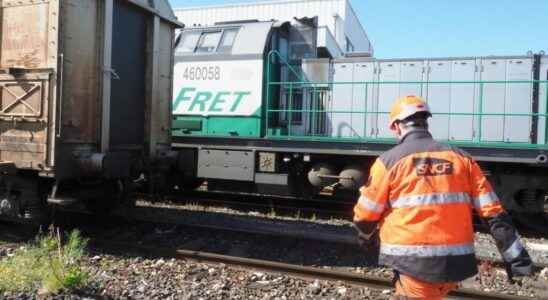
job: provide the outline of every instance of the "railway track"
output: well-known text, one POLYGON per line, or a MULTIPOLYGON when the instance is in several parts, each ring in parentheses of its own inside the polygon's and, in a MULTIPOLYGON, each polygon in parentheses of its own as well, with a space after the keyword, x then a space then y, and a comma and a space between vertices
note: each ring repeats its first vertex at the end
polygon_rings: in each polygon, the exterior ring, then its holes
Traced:
MULTIPOLYGON (((270 224, 257 224, 254 226, 244 223, 237 225, 229 226, 217 225, 213 223, 200 223, 187 222, 184 220, 176 220, 176 224, 193 228, 211 231, 223 232, 228 235, 235 234, 247 234, 265 236, 274 239, 297 239, 307 241, 312 241, 329 243, 334 244, 342 244, 355 247, 359 247, 354 233, 348 234, 351 230, 336 232, 323 232, 321 230, 314 230, 300 229, 297 227, 288 227, 278 226, 274 223, 270 224)), ((491 263, 498 266, 503 266, 503 262, 500 258, 487 255, 477 255, 478 260, 491 263)), ((152 216, 139 213, 135 214, 131 213, 131 218, 146 222, 154 222, 154 218, 149 218, 152 216)), ((548 268, 548 263, 544 262, 536 262, 536 267, 541 268, 548 268)), ((167 218, 163 221, 173 221, 171 218, 167 218)))
MULTIPOLYGON (((213 232, 221 232, 227 235, 236 234, 246 234, 262 236, 266 236, 272 239, 294 239, 346 245, 354 247, 358 246, 354 230, 348 226, 315 223, 305 217, 296 220, 292 218, 281 218, 241 214, 218 213, 214 211, 189 211, 176 205, 164 207, 148 203, 143 206, 136 206, 116 211, 113 216, 153 224, 159 223, 177 225, 213 232), (211 218, 203 217, 211 214, 211 218)), ((245 212, 254 211, 259 211, 265 207, 261 205, 257 207, 255 202, 247 203, 243 200, 235 200, 230 197, 228 201, 233 207, 242 208, 238 205, 243 205, 245 212)), ((206 207, 210 205, 217 207, 224 207, 224 200, 197 197, 185 201, 185 203, 201 203, 206 207)), ((488 253, 484 255, 479 250, 477 256, 479 260, 488 262, 501 266, 503 262, 500 257, 494 257, 488 253)), ((537 267, 542 268, 548 267, 548 262, 536 262, 537 267)), ((261 199, 250 199, 258 202, 261 199)), ((204 197, 208 194, 198 194, 204 197)), ((302 209, 302 207, 295 207, 294 209, 302 209)), ((266 216, 269 211, 264 211, 266 216)))
MULTIPOLYGON (((355 205, 355 201, 340 201, 321 196, 317 198, 307 199, 303 199, 292 197, 269 196, 249 194, 218 192, 192 191, 185 191, 187 192, 167 196, 166 200, 181 204, 197 204, 205 206, 213 206, 233 208, 244 211, 255 211, 267 213, 275 210, 277 214, 286 215, 294 215, 297 211, 304 216, 311 216, 315 215, 335 217, 342 219, 351 219, 353 206, 355 205)), ((138 196, 143 199, 149 199, 146 195, 142 194, 138 196)))
MULTIPOLYGON (((378 290, 391 289, 391 284, 387 277, 377 277, 366 274, 358 273, 352 270, 341 271, 319 268, 298 262, 294 264, 290 264, 285 260, 264 259, 260 256, 244 257, 227 255, 227 252, 208 249, 200 247, 196 248, 188 247, 184 244, 176 244, 172 247, 166 247, 160 243, 154 243, 155 247, 141 246, 148 243, 141 239, 139 242, 129 239, 123 242, 111 242, 120 239, 109 238, 107 234, 106 240, 101 237, 91 238, 91 245, 100 249, 111 249, 119 253, 136 252, 140 255, 164 258, 187 259, 208 263, 220 263, 244 269, 248 268, 265 271, 272 273, 278 273, 311 279, 319 279, 329 281, 337 281, 362 287, 367 287, 378 290)), ((248 226, 244 229, 228 226, 205 224, 191 224, 179 222, 185 228, 172 234, 176 236, 180 232, 198 232, 196 236, 210 236, 215 232, 219 236, 232 237, 252 235, 263 236, 262 241, 266 240, 277 245, 281 239, 292 240, 300 240, 303 245, 321 240, 330 245, 345 244, 341 248, 357 247, 354 236, 341 237, 341 235, 334 233, 321 236, 311 236, 317 233, 291 230, 271 231, 264 230, 261 226, 248 226)), ((502 294, 496 294, 464 289, 456 291, 451 295, 452 299, 532 299, 525 297, 519 297, 502 294)), ((162 228, 155 216, 143 214, 138 210, 129 212, 130 219, 135 219, 131 216, 135 213, 144 228, 162 228)), ((115 222, 113 228, 123 223, 117 216, 112 218, 97 220, 101 222, 115 222)), ((480 261, 487 261, 494 266, 500 266, 500 261, 495 260, 491 257, 479 257, 480 261)), ((81 221, 85 220, 79 212, 75 218, 81 221)), ((249 237, 250 243, 258 240, 253 237, 249 237)), ((163 219, 168 223, 174 224, 167 218, 163 219)), ((358 253, 359 249, 355 249, 350 252, 358 253)), ((117 232, 123 234, 125 228, 117 232)), ((548 265, 536 265, 540 267, 548 267, 548 265)), ((151 211, 146 206, 144 210, 151 211)))
MULTIPOLYGON (((343 201, 330 199, 329 197, 322 197, 307 199, 301 199, 293 197, 267 196, 251 194, 211 192, 201 191, 196 190, 184 192, 177 195, 170 195, 165 199, 181 205, 195 204, 207 207, 223 207, 246 212, 260 212, 265 214, 274 213, 281 216, 298 216, 304 218, 311 218, 322 217, 328 219, 352 220, 354 201, 343 201)), ((512 215, 523 237, 541 237, 548 238, 548 212, 543 216, 539 215, 517 214, 512 215)), ((478 217, 474 217, 474 225, 477 231, 488 232, 486 225, 478 217)), ((142 194, 138 196, 142 199, 149 199, 146 195, 142 194)))
MULTIPOLYGON (((110 249, 125 249, 159 257, 180 259, 193 260, 205 263, 220 263, 235 267, 258 270, 300 277, 310 279, 320 279, 330 281, 337 281, 352 285, 382 290, 391 289, 392 287, 391 281, 383 278, 359 274, 323 269, 264 260, 238 257, 198 251, 140 246, 132 244, 114 242, 102 240, 92 243, 97 247, 102 247, 110 249)), ((531 298, 495 293, 490 293, 466 289, 459 289, 450 294, 451 299, 479 299, 492 300, 521 299, 531 299, 531 298)))
MULTIPOLYGON (((300 203, 289 199, 282 199, 259 197, 254 197, 249 195, 243 196, 235 194, 222 197, 223 195, 200 192, 193 192, 187 197, 173 197, 167 198, 177 204, 169 205, 147 201, 136 206, 124 207, 114 212, 114 218, 120 217, 126 220, 133 220, 155 224, 161 223, 184 226, 209 232, 221 232, 227 235, 238 234, 246 234, 262 236, 266 236, 271 239, 292 239, 321 242, 336 245, 347 245, 353 247, 358 247, 354 230, 340 221, 337 225, 317 223, 310 219, 311 214, 320 216, 323 211, 328 217, 332 211, 326 211, 315 208, 319 201, 325 205, 329 204, 321 200, 300 203), (230 212, 217 212, 217 208, 224 208, 229 207, 237 211, 236 213, 230 212), (307 211, 296 219, 291 211, 307 211), (272 217, 268 215, 273 208, 279 215, 272 217), (193 211, 187 207, 196 204, 201 207, 193 211), (262 215, 256 215, 255 212, 262 212, 262 215), (279 211, 284 210, 285 214, 279 211), (283 204, 282 208, 278 207, 283 204), (288 218, 284 218, 287 214, 288 218)), ((490 251, 478 251, 477 255, 479 260, 491 263, 498 266, 502 265, 502 261, 498 255, 494 257, 490 251)), ((543 268, 548 267, 547 259, 536 261, 538 267, 543 268)), ((84 219, 76 217, 76 226, 84 219)), ((347 223, 351 218, 340 218, 347 223)), ((324 221, 329 219, 324 214, 324 221)))

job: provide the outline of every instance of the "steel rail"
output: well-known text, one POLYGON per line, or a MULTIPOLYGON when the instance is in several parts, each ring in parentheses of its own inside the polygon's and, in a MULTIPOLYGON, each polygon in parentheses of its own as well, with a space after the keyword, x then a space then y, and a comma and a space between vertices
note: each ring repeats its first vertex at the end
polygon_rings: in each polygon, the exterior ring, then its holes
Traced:
MULTIPOLYGON (((234 198, 226 199, 214 198, 222 195, 218 194, 205 194, 201 195, 197 194, 191 199, 186 198, 180 199, 179 195, 168 195, 165 199, 170 201, 174 204, 179 205, 198 205, 206 207, 223 207, 248 211, 263 211, 269 213, 275 210, 276 214, 287 215, 291 212, 312 215, 326 215, 343 219, 351 220, 352 216, 351 211, 355 203, 334 202, 330 203, 326 201, 300 201, 297 205, 283 204, 283 202, 298 200, 297 199, 275 198, 268 198, 251 195, 243 195, 247 198, 240 199, 234 198), (322 207, 313 207, 313 202, 322 207), (328 206, 332 206, 335 208, 322 208, 328 206)), ((139 199, 149 201, 147 197, 141 195, 139 199)))
MULTIPOLYGON (((366 287, 383 290, 392 288, 391 280, 374 276, 337 271, 271 261, 231 256, 199 251, 193 251, 178 249, 159 248, 114 242, 110 241, 96 241, 92 244, 101 247, 127 250, 131 250, 159 257, 192 260, 208 263, 221 263, 235 267, 252 269, 284 274, 311 279, 320 279, 328 281, 338 281, 357 286, 366 287)), ((455 297, 459 299, 483 299, 487 300, 532 299, 528 297, 509 295, 497 293, 489 293, 468 289, 459 289, 450 293, 449 297, 455 297)))

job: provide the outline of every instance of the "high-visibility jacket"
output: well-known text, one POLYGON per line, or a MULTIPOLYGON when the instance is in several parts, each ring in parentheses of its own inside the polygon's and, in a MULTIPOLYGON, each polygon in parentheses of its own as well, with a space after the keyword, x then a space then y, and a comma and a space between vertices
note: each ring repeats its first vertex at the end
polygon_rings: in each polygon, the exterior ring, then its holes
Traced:
MULTIPOLYGON (((380 248, 379 263, 428 282, 454 282, 463 280, 476 274, 477 268, 474 251, 473 208, 483 218, 489 219, 504 215, 504 211, 498 198, 477 164, 469 155, 455 147, 436 142, 427 130, 419 130, 407 134, 398 145, 378 158, 371 168, 368 182, 360 189, 361 195, 354 209, 354 223, 378 223, 380 230, 380 248)), ((519 256, 527 255, 511 223, 505 229, 504 236, 497 239, 499 247, 509 261, 519 256)), ((502 222, 496 221, 497 226, 502 222)))

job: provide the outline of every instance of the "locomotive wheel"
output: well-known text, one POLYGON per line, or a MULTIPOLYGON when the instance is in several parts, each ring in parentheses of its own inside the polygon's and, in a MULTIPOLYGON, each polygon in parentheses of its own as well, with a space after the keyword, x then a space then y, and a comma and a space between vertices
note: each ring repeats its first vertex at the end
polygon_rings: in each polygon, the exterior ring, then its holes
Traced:
POLYGON ((203 185, 205 181, 205 179, 192 176, 186 176, 182 174, 175 174, 171 176, 169 176, 168 181, 170 182, 169 185, 171 185, 171 189, 180 191, 182 190, 187 191, 191 191, 196 189, 203 185))
POLYGON ((503 174, 492 177, 492 182, 495 186, 497 193, 502 201, 505 208, 512 217, 514 221, 522 227, 545 235, 548 231, 548 218, 547 201, 548 193, 547 184, 548 178, 545 174, 531 173, 533 174, 523 173, 516 173, 512 174, 503 174))
POLYGON ((85 199, 84 203, 87 209, 94 214, 99 215, 103 215, 108 214, 117 208, 124 204, 131 205, 128 195, 127 188, 128 185, 121 180, 108 180, 96 187, 97 191, 93 195, 93 196, 85 199))
POLYGON ((199 178, 191 178, 189 179, 185 179, 180 182, 179 187, 183 189, 184 190, 194 190, 202 186, 205 181, 205 179, 199 178))
POLYGON ((524 208, 524 211, 512 213, 513 218, 521 225, 540 234, 547 235, 548 231, 548 204, 547 206, 548 191, 541 189, 523 189, 516 192, 514 200, 515 201, 524 208))

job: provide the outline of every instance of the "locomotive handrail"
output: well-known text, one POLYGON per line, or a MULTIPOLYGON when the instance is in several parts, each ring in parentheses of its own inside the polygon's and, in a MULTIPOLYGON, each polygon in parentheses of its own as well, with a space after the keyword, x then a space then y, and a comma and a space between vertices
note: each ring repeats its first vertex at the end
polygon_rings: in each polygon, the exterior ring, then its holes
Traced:
POLYGON ((474 97, 475 97, 473 112, 433 112, 433 115, 448 116, 469 116, 474 118, 473 122, 478 125, 472 139, 463 141, 447 140, 452 144, 484 147, 511 147, 542 149, 548 149, 548 101, 548 80, 487 80, 465 81, 340 81, 271 81, 268 76, 267 89, 276 86, 282 86, 288 94, 289 105, 284 109, 274 109, 267 103, 266 112, 267 117, 272 113, 287 113, 289 121, 287 131, 283 136, 270 135, 270 125, 267 121, 267 138, 280 138, 309 140, 381 142, 382 143, 396 141, 390 138, 366 137, 367 127, 369 122, 365 121, 362 136, 353 137, 327 136, 315 133, 301 134, 294 135, 291 129, 291 119, 294 113, 303 113, 312 115, 321 114, 339 114, 386 115, 390 112, 368 110, 367 102, 371 99, 368 94, 370 87, 385 85, 420 85, 420 89, 424 86, 447 85, 471 85, 475 87, 474 97), (313 90, 312 99, 313 104, 317 100, 316 90, 320 87, 330 87, 329 92, 336 85, 364 86, 365 103, 363 108, 358 110, 317 109, 311 108, 295 109, 291 103, 294 87, 298 86, 301 91, 313 90), (507 85, 535 85, 539 87, 544 86, 544 97, 539 97, 530 112, 485 112, 484 103, 486 98, 485 89, 490 85, 494 86, 507 85), (537 134, 544 137, 544 141, 533 139, 529 143, 505 140, 507 138, 501 138, 501 141, 485 141, 483 135, 484 118, 489 117, 529 117, 534 119, 532 125, 540 119, 545 120, 542 124, 542 130, 538 129, 537 134))
POLYGON ((287 66, 290 71, 297 77, 301 80, 300 82, 308 83, 310 81, 307 81, 305 77, 301 74, 299 75, 297 71, 291 65, 281 54, 278 50, 272 50, 268 53, 267 57, 268 61, 267 68, 267 82, 271 82, 270 79, 270 67, 272 63, 272 57, 277 56, 283 64, 287 66))

